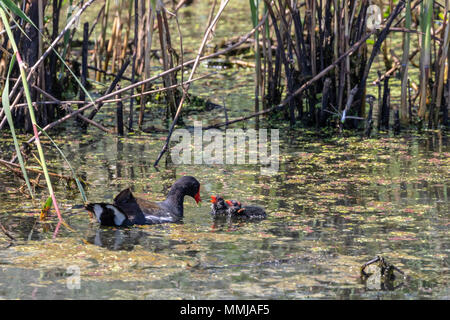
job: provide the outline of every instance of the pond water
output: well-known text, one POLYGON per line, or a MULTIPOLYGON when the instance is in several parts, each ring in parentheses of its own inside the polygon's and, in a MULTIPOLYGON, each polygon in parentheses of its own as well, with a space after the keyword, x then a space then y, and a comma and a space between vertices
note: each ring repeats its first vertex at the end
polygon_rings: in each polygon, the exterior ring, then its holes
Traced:
MULTIPOLYGON (((87 192, 88 201, 109 201, 123 188, 131 186, 136 194, 150 200, 161 200, 174 180, 183 175, 194 175, 201 183, 203 203, 199 208, 190 197, 185 200, 185 215, 183 223, 135 227, 127 229, 101 228, 89 218, 85 210, 71 208, 83 202, 76 190, 68 190, 63 182, 56 187, 66 221, 76 231, 72 232, 62 226, 57 238, 53 238, 54 223, 38 223, 39 203, 34 204, 15 191, 18 184, 5 171, 0 174, 3 192, 0 221, 16 239, 9 247, 7 237, 0 235, 0 297, 30 299, 74 298, 103 299, 125 298, 142 299, 221 299, 244 298, 297 299, 319 298, 344 299, 401 299, 420 298, 449 299, 448 248, 449 201, 447 193, 449 162, 448 139, 434 135, 429 137, 409 136, 363 140, 357 137, 316 139, 310 131, 290 132, 286 130, 280 137, 280 165, 278 173, 273 176, 261 176, 259 165, 176 165, 163 163, 158 171, 151 167, 162 145, 161 136, 138 135, 120 139, 114 137, 71 133, 71 142, 62 146, 80 176, 90 183, 87 192), (209 213, 209 196, 217 193, 245 202, 264 206, 269 214, 268 219, 257 223, 241 222, 214 222, 209 213), (370 286, 359 281, 360 265, 380 254, 407 274, 407 278, 398 277, 393 289, 370 286), (80 289, 67 289, 67 280, 71 274, 69 266, 78 266, 81 278, 80 289)), ((54 155, 54 166, 64 163, 54 155)), ((45 191, 38 195, 45 198, 45 191)))
MULTIPOLYGON (((56 194, 62 208, 62 214, 73 231, 61 226, 57 235, 53 237, 56 224, 54 213, 49 222, 39 222, 39 210, 47 195, 45 189, 39 190, 34 203, 17 190, 22 182, 0 167, 0 222, 16 240, 12 242, 0 231, 0 298, 9 299, 359 299, 449 299, 449 208, 448 187, 450 162, 448 137, 436 131, 426 135, 380 136, 376 139, 362 139, 357 136, 318 136, 318 132, 280 127, 279 170, 272 176, 261 175, 261 165, 175 165, 164 156, 157 171, 153 164, 164 142, 165 134, 134 134, 121 138, 106 135, 93 128, 83 133, 71 122, 51 134, 62 149, 79 176, 90 184, 85 191, 90 202, 110 202, 119 191, 130 186, 135 194, 148 200, 163 200, 172 183, 183 175, 194 175, 201 183, 202 204, 198 207, 192 198, 185 198, 185 215, 182 223, 134 227, 126 229, 102 228, 90 219, 86 211, 76 207, 83 203, 77 189, 55 181, 56 194), (269 214, 267 219, 256 223, 214 221, 210 215, 209 196, 219 194, 248 203, 264 206, 269 214), (398 277, 391 286, 361 282, 360 266, 377 255, 381 255, 405 273, 406 277, 398 277), (80 276, 79 289, 70 287, 74 269, 80 276)), ((220 74, 192 86, 191 93, 228 106, 230 117, 252 112, 253 70, 218 70, 220 74)), ((204 112, 190 112, 184 115, 185 125, 192 126, 195 120, 203 120, 203 126, 225 120, 221 108, 204 112)), ((47 158, 53 171, 69 175, 69 168, 47 140, 43 138, 47 158)), ((113 106, 105 106, 95 119, 106 126, 114 124, 113 106)), ((146 115, 146 125, 160 124, 164 110, 154 107, 146 115)), ((193 24, 192 32, 202 29, 202 19, 195 19, 195 7, 181 20, 193 24)), ((0 147, 2 154, 11 155, 13 146, 9 135, 2 133, 0 147)), ((241 128, 254 128, 254 121, 237 124, 241 128)), ((206 64, 202 64, 199 73, 211 72, 206 64)), ((272 125, 262 119, 261 127, 271 129, 272 125)), ((227 36, 243 33, 232 29, 227 36)))

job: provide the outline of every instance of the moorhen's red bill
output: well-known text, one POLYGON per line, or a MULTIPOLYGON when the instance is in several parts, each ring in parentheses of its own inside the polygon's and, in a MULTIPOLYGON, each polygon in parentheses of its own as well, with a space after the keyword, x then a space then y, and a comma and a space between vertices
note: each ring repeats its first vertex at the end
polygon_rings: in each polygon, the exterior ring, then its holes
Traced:
POLYGON ((223 197, 216 195, 218 196, 211 196, 211 215, 214 216, 223 216, 228 215, 228 206, 225 201, 223 197))
POLYGON ((234 200, 226 200, 226 204, 227 203, 229 207, 228 212, 230 216, 234 218, 255 219, 264 219, 268 216, 267 215, 265 211, 262 207, 254 206, 242 206, 241 202, 234 200))
POLYGON ((200 184, 194 177, 188 176, 184 176, 175 182, 168 193, 166 200, 159 202, 152 202, 134 197, 129 188, 122 191, 115 197, 113 205, 101 203, 88 204, 85 208, 89 211, 94 213, 101 225, 118 226, 126 226, 136 224, 140 225, 149 224, 156 224, 172 222, 176 222, 182 219, 183 215, 183 204, 185 195, 191 196, 197 203, 201 201, 200 194, 200 184))

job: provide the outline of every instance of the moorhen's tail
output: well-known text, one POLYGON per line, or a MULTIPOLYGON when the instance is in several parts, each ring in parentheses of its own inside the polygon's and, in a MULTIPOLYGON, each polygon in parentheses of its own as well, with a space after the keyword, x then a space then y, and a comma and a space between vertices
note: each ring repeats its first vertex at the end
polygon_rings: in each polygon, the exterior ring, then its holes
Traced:
POLYGON ((127 215, 121 210, 115 206, 110 204, 100 203, 89 203, 85 205, 85 209, 93 213, 100 224, 106 226, 128 226, 132 224, 128 219, 127 215))

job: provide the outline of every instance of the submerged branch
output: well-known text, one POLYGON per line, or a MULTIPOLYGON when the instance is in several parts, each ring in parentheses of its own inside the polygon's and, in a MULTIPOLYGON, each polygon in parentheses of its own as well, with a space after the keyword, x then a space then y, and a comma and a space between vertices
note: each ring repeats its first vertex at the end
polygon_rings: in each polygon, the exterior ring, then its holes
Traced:
POLYGON ((0 230, 2 230, 3 234, 4 234, 11 240, 16 241, 16 240, 6 229, 0 221, 0 230))

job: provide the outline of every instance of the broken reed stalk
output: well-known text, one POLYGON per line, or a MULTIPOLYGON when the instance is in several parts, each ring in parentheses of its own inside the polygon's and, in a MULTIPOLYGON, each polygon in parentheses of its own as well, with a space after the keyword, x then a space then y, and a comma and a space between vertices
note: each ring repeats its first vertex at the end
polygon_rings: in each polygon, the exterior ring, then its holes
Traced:
POLYGON ((366 119, 364 135, 366 138, 370 138, 372 129, 373 129, 373 105, 375 98, 376 97, 370 96, 368 97, 369 107, 369 111, 366 119))
MULTIPOLYGON (((131 0, 129 1, 134 3, 134 43, 133 49, 132 66, 132 72, 131 81, 133 85, 135 83, 136 69, 137 68, 136 63, 137 54, 138 32, 138 22, 139 18, 138 13, 138 0, 131 0)), ((133 110, 134 104, 134 99, 130 98, 129 106, 128 129, 129 132, 133 132, 133 120, 134 108, 133 110)), ((132 88, 131 91, 131 95, 135 94, 134 93, 134 88, 132 88)))
MULTIPOLYGON (((171 37, 168 37, 169 31, 165 27, 163 20, 162 10, 163 12, 164 7, 160 0, 157 1, 156 8, 156 16, 159 35, 159 38, 164 71, 170 69, 170 53, 168 52, 171 44, 167 41, 171 37)), ((175 108, 176 102, 173 90, 169 90, 167 93, 167 118, 169 118, 169 111, 173 118, 175 112, 175 108)), ((169 87, 173 85, 173 73, 163 76, 164 87, 169 87)))
POLYGON ((153 28, 155 13, 156 0, 147 0, 148 9, 146 11, 146 38, 144 54, 144 71, 145 79, 150 77, 150 71, 151 73, 150 64, 150 57, 152 45, 153 35, 153 28))
MULTIPOLYGON (((334 20, 333 27, 333 35, 335 40, 333 42, 333 54, 334 60, 337 60, 340 55, 339 38, 340 40, 340 27, 339 29, 340 21, 340 5, 338 0, 334 0, 334 7, 333 22, 334 20)), ((340 93, 340 74, 337 70, 335 73, 335 95, 337 98, 337 104, 338 110, 341 110, 342 105, 342 101, 340 93)), ((339 68, 339 66, 336 67, 339 68)))
POLYGON ((428 81, 430 77, 431 70, 430 66, 431 58, 431 32, 433 12, 433 0, 423 0, 423 11, 421 12, 423 25, 422 31, 426 34, 422 36, 421 49, 421 62, 420 66, 421 70, 420 85, 420 101, 418 115, 420 119, 425 120, 426 110, 427 112, 428 86, 428 81))
MULTIPOLYGON (((178 32, 180 47, 180 53, 179 57, 180 61, 177 62, 181 65, 181 67, 180 74, 182 86, 182 90, 184 90, 184 67, 183 69, 184 62, 184 58, 183 42, 183 38, 178 18, 176 12, 172 13, 168 11, 165 11, 169 14, 169 18, 170 17, 174 16, 178 32)), ((176 79, 176 77, 172 72, 173 77, 176 79)), ((166 24, 168 19, 165 19, 166 24)), ((169 26, 166 25, 167 30, 169 26)))
MULTIPOLYGON (((38 2, 38 26, 39 30, 38 35, 38 56, 42 55, 43 49, 43 41, 42 36, 44 33, 44 11, 43 2, 44 1, 40 0, 38 2)), ((45 78, 44 65, 41 65, 40 68, 39 72, 38 83, 40 87, 45 88, 45 78)))
MULTIPOLYGON (((168 11, 163 7, 162 13, 163 23, 165 34, 165 43, 167 44, 166 48, 168 61, 168 69, 172 69, 174 65, 174 56, 177 57, 177 54, 172 46, 170 32, 167 15, 168 11)), ((174 115, 177 101, 176 90, 169 90, 167 93, 169 97, 169 101, 173 101, 172 105, 173 107, 172 115, 174 115)), ((172 73, 169 73, 170 86, 177 83, 176 72, 172 73)), ((179 33, 181 34, 181 32, 178 24, 178 20, 176 18, 176 22, 179 33)), ((182 38, 180 35, 180 43, 182 42, 182 38)), ((180 51, 182 49, 182 45, 181 47, 180 51)))
POLYGON ((142 96, 140 100, 140 106, 138 122, 138 129, 141 130, 142 130, 143 121, 144 117, 144 111, 145 105, 144 101, 143 94, 145 88, 145 84, 142 84, 141 87, 141 96, 142 96))
MULTIPOLYGON (((54 41, 58 35, 60 16, 61 8, 63 0, 53 0, 52 3, 52 26, 51 41, 54 41)), ((50 79, 51 83, 48 83, 49 87, 52 87, 53 83, 57 80, 56 76, 57 72, 56 70, 57 66, 56 61, 57 61, 57 57, 55 53, 52 53, 49 58, 49 69, 50 75, 52 75, 50 79)))
POLYGON ((143 62, 146 41, 148 41, 144 30, 146 25, 146 17, 144 13, 145 11, 145 1, 141 0, 142 1, 136 0, 136 5, 135 9, 137 13, 137 22, 138 20, 137 27, 138 31, 137 36, 139 40, 137 43, 137 59, 136 70, 137 74, 142 74, 143 62))
POLYGON ((309 23, 310 29, 309 33, 310 35, 310 40, 311 60, 311 70, 313 78, 317 73, 316 60, 316 41, 315 39, 316 35, 315 26, 316 19, 315 21, 316 9, 316 0, 308 0, 310 1, 306 1, 307 6, 307 10, 309 10, 310 14, 310 25, 309 23))
MULTIPOLYGON (((143 46, 139 45, 140 48, 146 48, 143 50, 144 58, 144 79, 150 78, 151 66, 151 62, 150 57, 152 45, 153 35, 153 27, 155 14, 156 0, 148 0, 147 3, 148 8, 145 14, 145 25, 142 26, 142 34, 144 26, 146 29, 146 33, 145 42, 143 46)), ((138 126, 139 130, 142 130, 143 121, 144 117, 145 105, 145 101, 144 97, 141 97, 140 104, 140 109, 138 121, 138 126)), ((147 83, 141 85, 141 93, 145 91, 149 84, 147 83)), ((144 1, 141 2, 140 12, 144 11, 144 1)), ((144 16, 141 17, 144 18, 144 16)))
MULTIPOLYGON (((110 0, 106 0, 104 13, 103 14, 102 24, 101 33, 99 38, 97 42, 98 42, 98 58, 100 62, 102 57, 105 49, 106 33, 107 28, 108 24, 109 12, 110 4, 110 0)), ((97 73, 96 77, 96 81, 100 81, 101 79, 101 74, 97 73)), ((101 64, 98 64, 98 67, 101 67, 101 64)))
MULTIPOLYGON (((403 53, 401 65, 401 92, 400 115, 400 121, 402 124, 406 124, 409 122, 408 115, 407 93, 408 73, 409 52, 410 46, 410 33, 403 33, 403 53)), ((405 29, 410 29, 412 16, 411 13, 411 0, 406 0, 405 25, 405 29)))
POLYGON ((114 42, 111 54, 112 54, 111 67, 111 72, 114 73, 116 72, 116 66, 120 64, 118 60, 120 60, 121 50, 121 35, 122 25, 120 17, 120 14, 116 13, 116 17, 115 19, 117 22, 116 26, 114 42))
MULTIPOLYGON (((88 54, 88 40, 89 24, 87 21, 83 26, 83 41, 82 48, 81 77, 81 82, 82 86, 86 87, 88 74, 87 58, 88 54)), ((84 92, 80 87, 79 92, 79 98, 81 101, 85 101, 85 94, 84 92)), ((78 108, 82 107, 82 105, 79 105, 78 108)))
MULTIPOLYGON (((112 31, 110 40, 108 41, 108 45, 106 49, 105 55, 105 59, 103 69, 105 72, 108 68, 109 62, 112 56, 113 56, 113 52, 116 45, 117 34, 120 27, 120 22, 117 16, 115 16, 113 22, 112 31)), ((114 74, 114 67, 112 67, 112 71, 114 74)), ((114 61, 111 63, 114 64, 114 61)))
POLYGON ((389 77, 385 77, 384 81, 383 98, 381 108, 379 126, 378 130, 389 130, 390 107, 390 94, 389 81, 389 77))
MULTIPOLYGON (((124 134, 123 115, 123 105, 121 100, 120 99, 120 92, 117 96, 118 102, 117 100, 116 109, 116 124, 117 134, 121 136, 125 135, 124 134)), ((116 87, 117 90, 120 90, 120 86, 119 83, 116 87)))
MULTIPOLYGON (((269 61, 271 58, 271 49, 269 49, 271 45, 270 42, 270 31, 267 23, 263 26, 262 31, 262 39, 263 49, 264 63, 262 67, 261 83, 260 87, 261 85, 260 95, 264 97, 264 92, 268 77, 268 69, 269 61)), ((266 109, 267 105, 267 99, 263 98, 262 99, 262 109, 266 109)), ((264 16, 267 12, 267 6, 265 2, 264 3, 264 16)), ((227 120, 228 122, 228 117, 227 120)))
MULTIPOLYGON (((283 48, 282 28, 286 28, 285 33, 287 33, 287 27, 286 23, 280 23, 280 29, 277 25, 277 19, 275 13, 270 5, 268 0, 265 0, 268 9, 268 13, 270 14, 275 34, 276 35, 278 48, 277 49, 280 53, 281 60, 285 68, 287 85, 287 95, 291 95, 294 89, 293 80, 292 69, 290 68, 288 58, 287 58, 283 48)), ((294 101, 289 101, 290 121, 291 126, 295 123, 294 110, 294 101)))
MULTIPOLYGON (((116 29, 116 43, 113 49, 112 67, 111 68, 111 69, 114 74, 118 65, 120 69, 122 65, 121 57, 122 55, 122 32, 123 24, 121 18, 121 14, 123 2, 119 2, 117 5, 116 18, 118 21, 118 25, 116 29)), ((124 46, 123 50, 126 51, 127 46, 124 46)))
MULTIPOLYGON (((443 104, 442 110, 443 114, 443 118, 442 120, 444 125, 448 126, 449 125, 448 116, 449 109, 448 105, 450 104, 450 78, 448 75, 447 78, 447 103, 445 104, 443 104)), ((450 66, 450 49, 449 52, 447 59, 447 65, 450 66)), ((446 74, 449 74, 449 71, 448 71, 450 68, 449 66, 447 70, 448 73, 446 74)))
POLYGON ((94 29, 101 17, 103 17, 103 14, 105 9, 106 3, 102 5, 102 6, 98 12, 96 19, 93 22, 89 32, 89 38, 90 38, 94 30, 94 29))
MULTIPOLYGON (((128 44, 129 39, 131 30, 131 24, 132 12, 134 0, 128 0, 128 11, 126 27, 125 34, 122 45, 123 51, 122 49, 121 54, 120 58, 122 64, 125 59, 125 56, 127 52, 128 44)), ((120 63, 119 68, 122 67, 120 63)))

